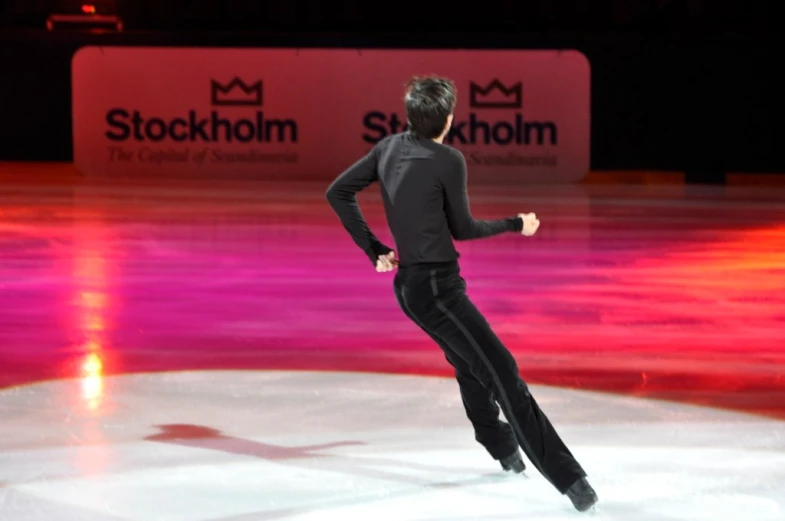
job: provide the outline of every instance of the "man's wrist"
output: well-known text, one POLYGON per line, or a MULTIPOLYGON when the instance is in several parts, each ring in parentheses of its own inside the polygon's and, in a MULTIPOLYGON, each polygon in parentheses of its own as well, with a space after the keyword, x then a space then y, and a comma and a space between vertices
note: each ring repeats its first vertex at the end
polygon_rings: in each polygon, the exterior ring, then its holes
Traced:
POLYGON ((388 254, 390 252, 394 250, 388 247, 381 243, 374 243, 364 252, 375 266, 379 256, 388 254))

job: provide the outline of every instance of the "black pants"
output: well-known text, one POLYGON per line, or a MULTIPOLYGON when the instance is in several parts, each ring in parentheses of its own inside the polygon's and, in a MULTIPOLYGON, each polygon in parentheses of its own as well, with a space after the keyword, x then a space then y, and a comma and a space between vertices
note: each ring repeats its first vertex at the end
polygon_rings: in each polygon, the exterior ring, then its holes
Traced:
POLYGON ((449 363, 454 367, 467 416, 474 428, 476 440, 483 445, 493 458, 498 460, 513 454, 520 446, 530 461, 562 494, 577 480, 586 475, 557 433, 530 393, 527 384, 521 379, 515 359, 491 329, 486 320, 466 295, 466 284, 461 276, 457 263, 400 267, 395 278, 395 293, 402 310, 441 347, 449 363), (498 402, 510 424, 500 421, 498 402))

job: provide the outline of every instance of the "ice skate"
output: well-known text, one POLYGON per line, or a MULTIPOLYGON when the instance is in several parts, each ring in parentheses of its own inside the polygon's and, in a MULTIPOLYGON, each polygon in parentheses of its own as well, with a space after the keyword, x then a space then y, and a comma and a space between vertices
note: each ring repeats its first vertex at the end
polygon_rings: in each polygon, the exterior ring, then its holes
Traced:
POLYGON ((500 460, 501 465, 504 471, 508 471, 512 470, 514 473, 519 474, 523 472, 526 468, 525 464, 519 452, 517 450, 516 452, 507 457, 500 460))
POLYGON ((581 478, 574 483, 567 491, 566 494, 573 504, 576 509, 581 512, 585 512, 594 506, 598 500, 597 494, 588 482, 586 478, 581 478))

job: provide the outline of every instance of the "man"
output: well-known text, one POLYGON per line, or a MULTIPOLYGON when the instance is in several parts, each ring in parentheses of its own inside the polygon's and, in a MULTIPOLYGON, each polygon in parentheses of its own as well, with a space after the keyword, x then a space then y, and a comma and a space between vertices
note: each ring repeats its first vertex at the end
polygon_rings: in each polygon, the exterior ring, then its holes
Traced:
POLYGON ((476 220, 471 216, 467 191, 467 167, 463 154, 442 143, 451 126, 456 103, 456 90, 451 80, 435 77, 413 79, 407 86, 405 100, 408 131, 384 138, 366 155, 337 178, 328 189, 327 198, 355 243, 364 251, 380 273, 398 268, 394 283, 395 294, 403 312, 438 344, 455 370, 467 416, 474 428, 476 440, 507 470, 522 472, 525 466, 519 452, 519 445, 531 462, 562 494, 566 494, 578 511, 586 511, 596 503, 598 497, 586 479, 586 475, 537 404, 519 373, 515 360, 466 295, 466 284, 460 274, 454 240, 472 240, 513 231, 530 237, 538 230, 539 222, 534 212, 497 220, 476 220), (397 247, 398 258, 393 250, 381 243, 369 229, 356 202, 356 193, 376 181, 380 181, 386 216, 397 247), (509 423, 499 421, 499 404, 509 423))

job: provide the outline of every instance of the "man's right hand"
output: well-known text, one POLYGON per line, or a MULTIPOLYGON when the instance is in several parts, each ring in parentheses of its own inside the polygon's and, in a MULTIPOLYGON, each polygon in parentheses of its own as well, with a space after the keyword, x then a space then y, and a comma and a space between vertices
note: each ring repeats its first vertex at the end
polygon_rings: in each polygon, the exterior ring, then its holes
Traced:
POLYGON ((521 233, 525 236, 530 236, 534 235, 539 227, 540 222, 537 218, 535 213, 522 213, 517 215, 522 219, 523 223, 523 227, 521 233))

